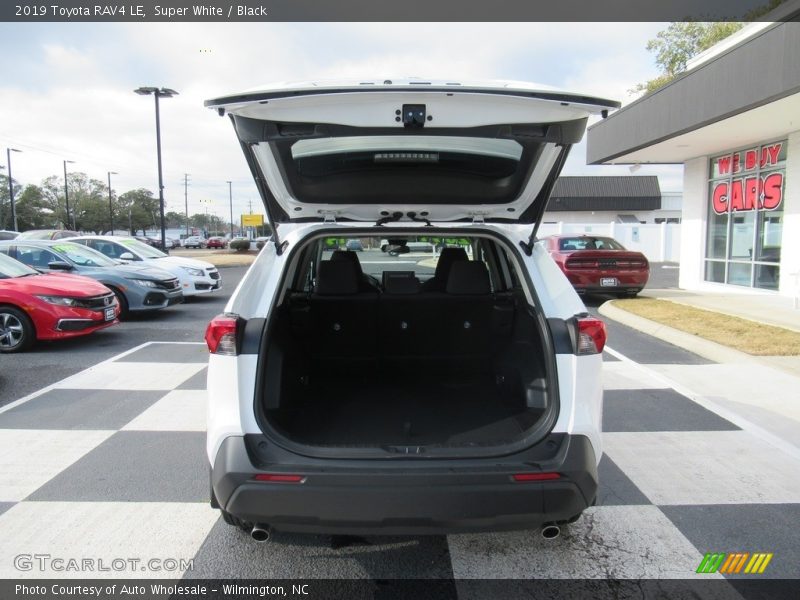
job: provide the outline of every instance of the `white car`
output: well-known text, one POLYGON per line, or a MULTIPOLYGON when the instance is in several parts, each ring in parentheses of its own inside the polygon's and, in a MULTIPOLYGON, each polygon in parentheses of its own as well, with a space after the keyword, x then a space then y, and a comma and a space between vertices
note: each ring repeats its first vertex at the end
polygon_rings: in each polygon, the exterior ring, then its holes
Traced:
POLYGON ((206 240, 201 236, 190 236, 183 239, 181 243, 183 247, 188 248, 195 248, 200 249, 206 246, 206 240))
POLYGON ((366 85, 321 83, 253 91, 206 101, 215 112, 230 116, 249 165, 264 187, 261 195, 273 234, 220 315, 210 322, 205 337, 209 348, 207 454, 211 470, 211 503, 229 524, 239 526, 261 542, 269 538, 271 528, 304 532, 366 534, 419 534, 541 527, 542 536, 550 539, 596 501, 602 444, 602 353, 606 338, 604 323, 588 314, 580 298, 545 250, 533 243, 551 191, 571 146, 582 140, 588 117, 620 106, 614 101, 521 84, 391 81, 366 85), (473 258, 461 247, 443 249, 434 268, 430 256, 402 261, 366 259, 346 250, 325 251, 330 239, 414 240, 420 236, 466 239, 473 258))
POLYGON ((222 279, 217 267, 208 262, 189 258, 169 255, 155 248, 133 238, 113 236, 82 236, 71 238, 70 240, 90 247, 109 257, 123 262, 150 261, 156 266, 175 275, 179 280, 184 297, 189 297, 209 293, 218 290, 222 287, 222 279))

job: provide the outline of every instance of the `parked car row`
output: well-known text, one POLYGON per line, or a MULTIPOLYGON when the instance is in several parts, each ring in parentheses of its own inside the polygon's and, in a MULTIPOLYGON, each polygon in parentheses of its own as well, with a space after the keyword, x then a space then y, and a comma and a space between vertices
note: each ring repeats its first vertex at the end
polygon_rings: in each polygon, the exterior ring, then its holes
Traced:
POLYGON ((112 325, 131 313, 156 311, 182 302, 187 297, 210 293, 221 288, 221 277, 215 265, 194 259, 170 256, 134 238, 107 236, 81 236, 62 239, 33 239, 19 238, 0 241, 0 352, 14 352, 27 349, 37 340, 48 340, 87 334, 98 329, 112 325))

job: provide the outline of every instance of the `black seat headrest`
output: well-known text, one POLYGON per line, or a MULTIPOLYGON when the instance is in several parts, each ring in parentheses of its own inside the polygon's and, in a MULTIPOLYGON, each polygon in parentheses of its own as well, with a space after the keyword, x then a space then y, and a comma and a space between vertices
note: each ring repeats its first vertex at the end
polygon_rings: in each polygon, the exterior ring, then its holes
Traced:
POLYGON ((388 294, 417 294, 420 290, 420 281, 415 275, 413 271, 408 272, 404 271, 400 272, 383 272, 383 282, 384 292, 388 294))
POLYGON ((356 252, 347 250, 334 250, 330 260, 333 261, 348 261, 352 263, 356 266, 357 272, 360 276, 363 272, 361 265, 356 252))
POLYGON ((447 282, 446 291, 449 294, 460 295, 482 295, 489 294, 491 290, 489 275, 486 265, 480 261, 459 261, 452 264, 447 282))
POLYGON ((447 281, 452 266, 455 262, 468 261, 468 257, 464 249, 459 247, 460 248, 446 248, 442 249, 435 269, 434 278, 447 281))
POLYGON ((359 289, 359 275, 354 264, 348 260, 344 260, 334 261, 331 260, 319 262, 316 283, 314 293, 320 295, 353 295, 358 293, 359 289))

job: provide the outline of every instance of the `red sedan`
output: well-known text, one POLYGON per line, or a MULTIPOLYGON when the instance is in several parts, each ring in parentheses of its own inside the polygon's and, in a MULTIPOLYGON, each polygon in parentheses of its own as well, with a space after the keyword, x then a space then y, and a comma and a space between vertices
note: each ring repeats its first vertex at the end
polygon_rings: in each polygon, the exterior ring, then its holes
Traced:
POLYGON ((211 248, 222 249, 226 248, 227 243, 225 239, 221 237, 212 237, 207 240, 206 245, 207 248, 211 248))
POLYGON ((84 276, 65 274, 42 274, 0 252, 0 353, 18 352, 29 348, 37 340, 52 340, 80 336, 118 323, 120 308, 111 291, 99 282, 84 276))
POLYGON ((633 297, 645 287, 649 278, 649 263, 646 257, 640 252, 626 250, 618 241, 608 237, 585 235, 555 235, 542 239, 545 247, 578 293, 607 293, 633 297))

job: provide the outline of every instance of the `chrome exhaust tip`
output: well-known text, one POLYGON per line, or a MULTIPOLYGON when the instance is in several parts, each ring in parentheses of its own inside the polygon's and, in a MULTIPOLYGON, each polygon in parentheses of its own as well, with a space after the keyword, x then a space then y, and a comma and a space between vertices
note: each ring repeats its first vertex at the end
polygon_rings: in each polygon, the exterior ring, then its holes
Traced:
POLYGON ((542 526, 541 532, 542 538, 550 540, 559 537, 560 533, 560 528, 557 524, 553 523, 549 523, 542 526))
POLYGON ((269 541, 271 534, 271 529, 268 525, 256 524, 252 529, 250 533, 253 540, 257 542, 262 543, 269 541))

